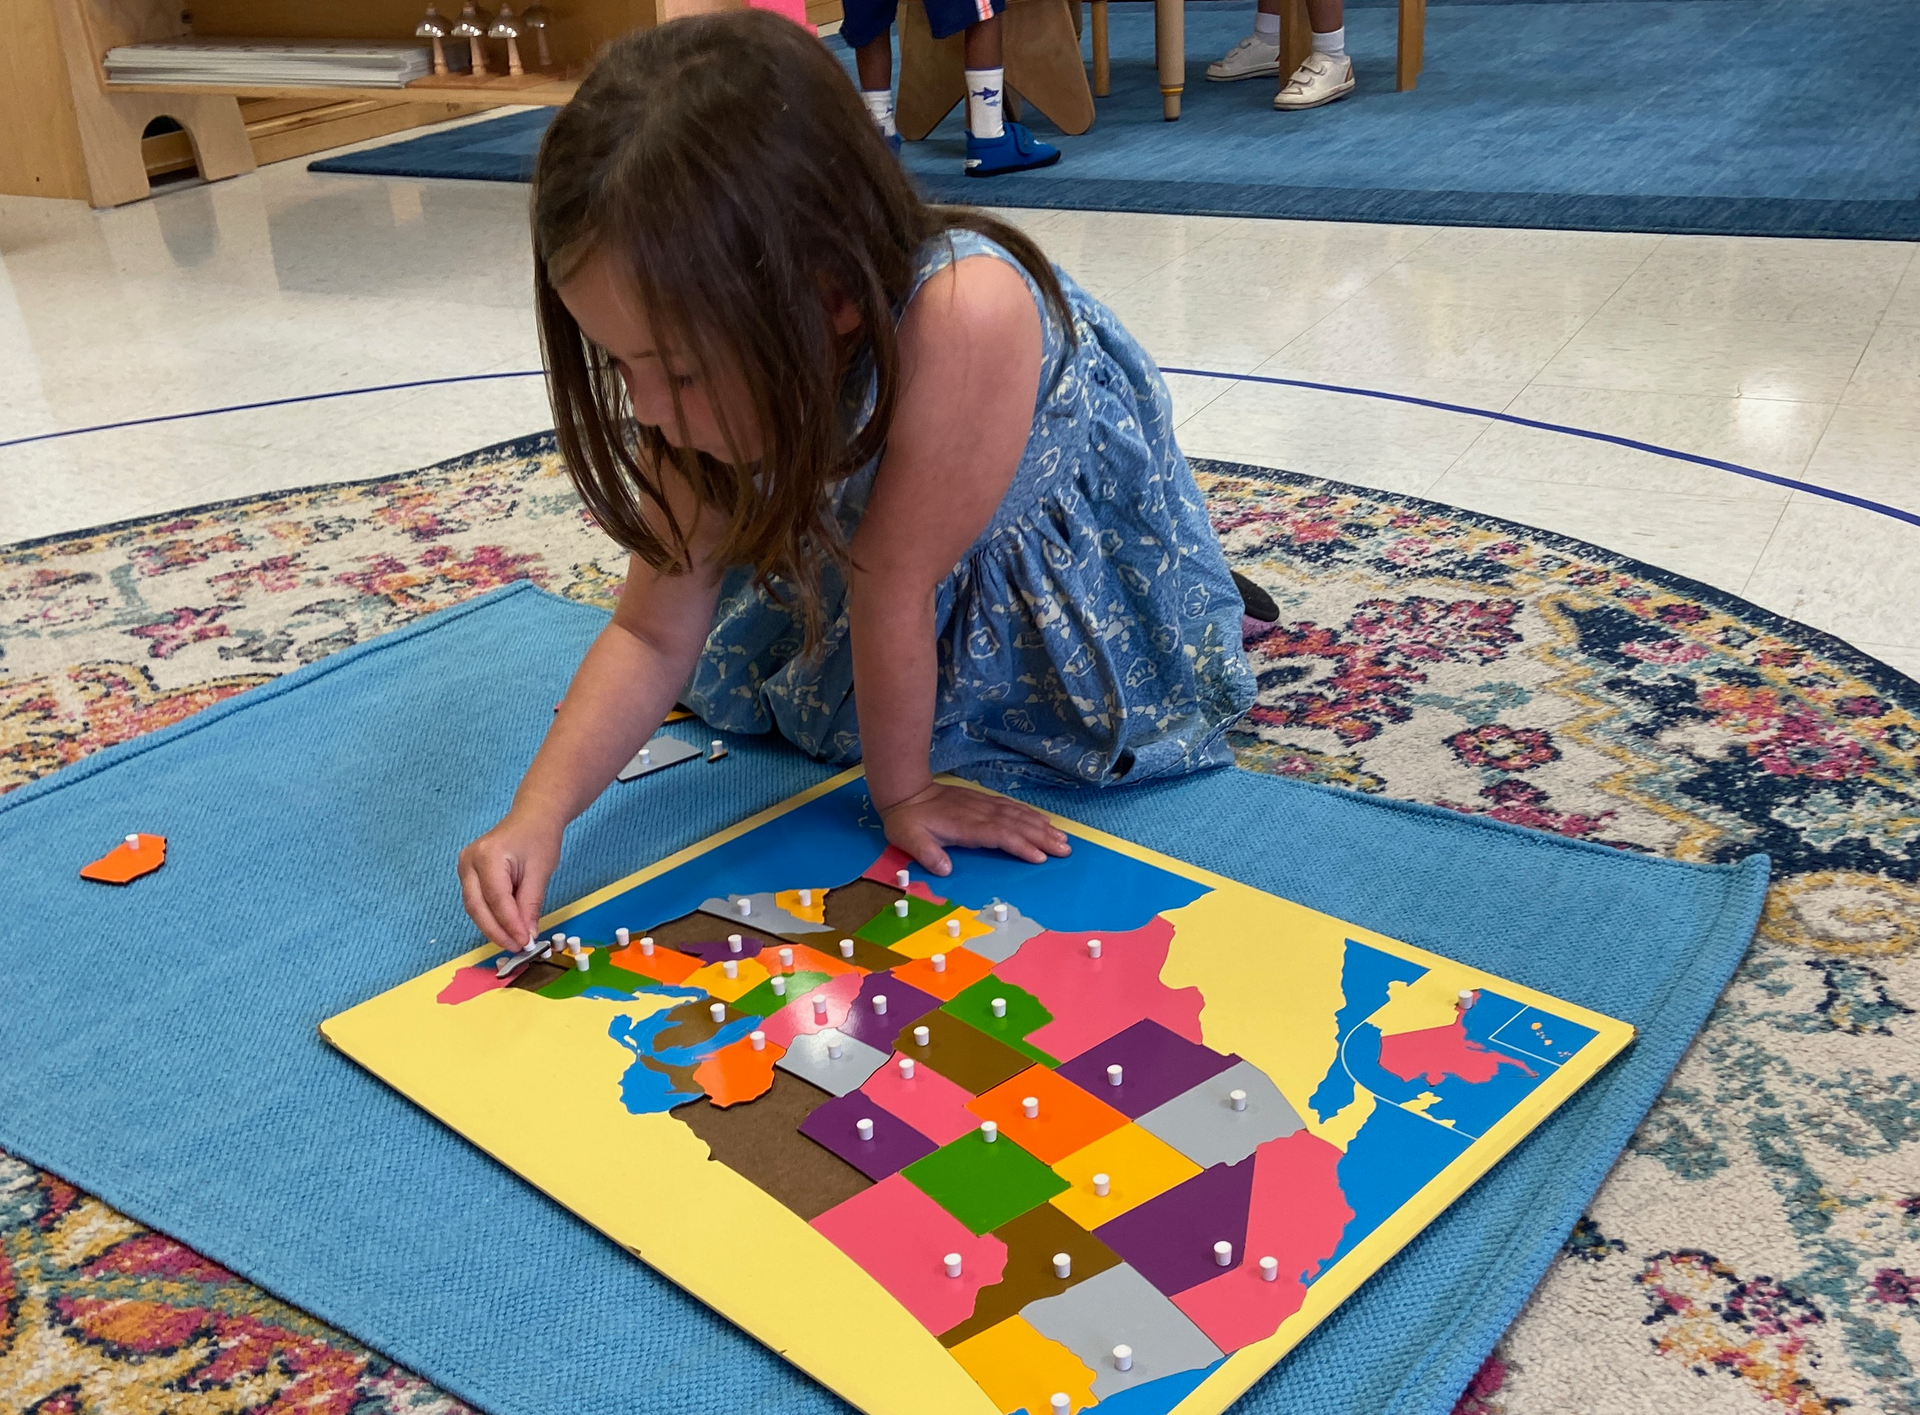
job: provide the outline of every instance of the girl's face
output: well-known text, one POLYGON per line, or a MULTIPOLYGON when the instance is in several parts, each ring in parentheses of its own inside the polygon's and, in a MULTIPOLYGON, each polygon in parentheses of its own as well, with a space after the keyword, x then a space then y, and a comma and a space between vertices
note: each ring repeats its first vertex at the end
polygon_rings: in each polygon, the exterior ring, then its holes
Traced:
POLYGON ((570 281, 556 287, 557 294, 587 338, 607 354, 623 379, 637 420, 657 428, 675 447, 690 447, 723 462, 756 460, 760 454, 760 437, 745 390, 734 380, 715 379, 694 369, 688 351, 659 345, 636 292, 604 251, 595 251, 570 281), (723 409, 735 443, 731 449, 720 423, 723 409), (680 403, 677 417, 674 405, 676 391, 680 403))

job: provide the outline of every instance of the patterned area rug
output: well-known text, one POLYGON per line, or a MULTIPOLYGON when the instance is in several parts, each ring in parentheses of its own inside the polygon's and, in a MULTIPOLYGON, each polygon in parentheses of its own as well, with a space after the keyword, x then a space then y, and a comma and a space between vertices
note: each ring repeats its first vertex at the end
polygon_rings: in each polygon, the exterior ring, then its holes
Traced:
MULTIPOLYGON (((1778 872, 1758 941, 1709 1024, 1528 1308, 1460 1401, 1466 1415, 1662 1411, 1920 1414, 1920 900, 1920 686, 1816 631, 1608 552, 1452 508, 1264 469, 1196 463, 1234 564, 1272 590, 1282 621, 1252 646, 1262 694, 1236 744, 1243 766, 1448 806, 1630 849, 1712 861, 1766 850, 1778 872)), ((547 439, 527 439, 396 479, 266 497, 0 550, 0 792, 464 597, 519 578, 604 606, 618 589, 622 560, 582 514, 547 439)), ((0 1407, 44 1412, 326 1412, 331 1415, 458 1411, 464 1407, 344 1337, 46 1174, 0 1161, 0 1407)))

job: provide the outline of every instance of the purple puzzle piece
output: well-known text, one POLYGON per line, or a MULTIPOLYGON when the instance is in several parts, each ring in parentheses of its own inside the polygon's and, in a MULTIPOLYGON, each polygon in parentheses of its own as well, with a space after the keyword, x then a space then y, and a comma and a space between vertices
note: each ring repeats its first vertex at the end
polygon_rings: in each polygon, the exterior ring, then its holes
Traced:
POLYGON ((1094 1234, 1168 1297, 1219 1276, 1228 1269, 1218 1264, 1213 1246, 1222 1239, 1232 1244, 1231 1264, 1242 1262, 1256 1159, 1251 1156, 1234 1166, 1216 1165, 1094 1230, 1094 1234))
POLYGON ((872 1099, 857 1091, 830 1100, 814 1109, 799 1126, 800 1132, 840 1157, 874 1181, 882 1180, 940 1148, 930 1139, 887 1111, 872 1099), (873 1139, 859 1139, 858 1124, 863 1118, 873 1123, 873 1139))
POLYGON ((727 929, 722 928, 716 929, 717 937, 712 941, 687 941, 673 945, 676 951, 699 957, 704 965, 731 960, 739 961, 756 956, 765 946, 762 940, 749 933, 741 932, 742 946, 740 953, 732 952, 726 940, 727 929))
POLYGON ((866 974, 861 981, 861 990, 840 1030, 883 1051, 891 1052, 900 1031, 941 1006, 941 999, 905 983, 888 972, 866 974), (887 1013, 878 1015, 873 1008, 873 999, 878 994, 887 999, 887 1013))
POLYGON ((1240 1062, 1238 1055, 1225 1055, 1186 1040, 1150 1018, 1137 1023, 1060 1065, 1057 1073, 1134 1120, 1240 1062), (1122 1085, 1112 1086, 1106 1069, 1114 1063, 1122 1066, 1122 1085))

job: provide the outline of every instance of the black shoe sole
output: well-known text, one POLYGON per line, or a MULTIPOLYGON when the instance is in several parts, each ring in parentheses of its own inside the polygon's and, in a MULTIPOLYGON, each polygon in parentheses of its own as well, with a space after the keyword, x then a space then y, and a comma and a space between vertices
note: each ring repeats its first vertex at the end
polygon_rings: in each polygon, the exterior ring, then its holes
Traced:
POLYGON ((1263 623, 1276 623, 1279 617, 1279 607, 1270 594, 1257 584, 1234 570, 1231 577, 1242 598, 1244 615, 1263 623))

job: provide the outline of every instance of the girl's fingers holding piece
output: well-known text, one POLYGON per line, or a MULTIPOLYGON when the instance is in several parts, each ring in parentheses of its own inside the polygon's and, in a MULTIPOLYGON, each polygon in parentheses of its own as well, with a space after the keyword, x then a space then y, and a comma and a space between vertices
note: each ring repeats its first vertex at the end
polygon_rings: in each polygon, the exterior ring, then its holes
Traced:
POLYGON ((511 929, 503 927, 487 904, 476 870, 471 865, 463 865, 460 872, 463 903, 470 917, 486 938, 498 946, 516 950, 522 945, 511 929))

